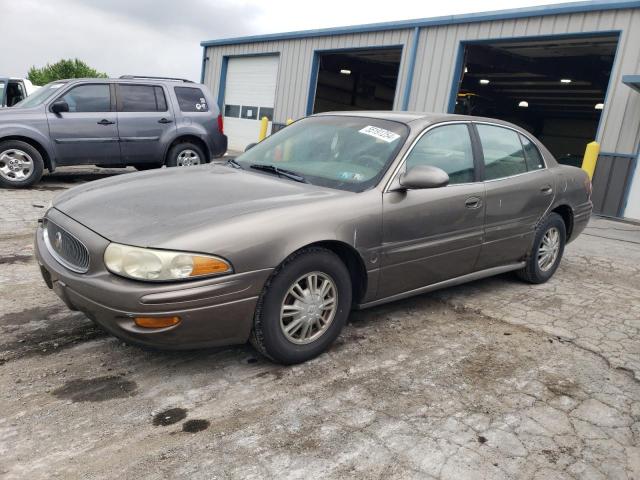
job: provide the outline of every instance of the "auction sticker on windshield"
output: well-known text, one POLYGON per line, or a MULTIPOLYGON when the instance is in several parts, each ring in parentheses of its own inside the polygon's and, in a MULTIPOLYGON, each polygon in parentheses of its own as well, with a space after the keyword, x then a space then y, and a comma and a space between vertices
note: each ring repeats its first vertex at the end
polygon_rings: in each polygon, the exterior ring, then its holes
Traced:
POLYGON ((373 137, 386 142, 390 143, 400 138, 400 135, 385 129, 369 125, 359 130, 359 132, 373 137))

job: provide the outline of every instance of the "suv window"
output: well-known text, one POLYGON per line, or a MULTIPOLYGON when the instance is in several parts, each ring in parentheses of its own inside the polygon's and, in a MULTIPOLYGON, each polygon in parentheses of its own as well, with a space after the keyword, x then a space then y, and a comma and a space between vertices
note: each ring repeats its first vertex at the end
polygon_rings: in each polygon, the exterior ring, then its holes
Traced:
POLYGON ((118 95, 118 112, 154 112, 167 110, 167 105, 164 93, 162 88, 158 86, 125 84, 118 84, 117 97, 118 95))
POLYGON ((174 87, 180 110, 184 112, 199 112, 208 111, 208 106, 204 95, 201 89, 194 87, 174 87))
POLYGON ((61 99, 65 101, 69 106, 69 112, 107 112, 111 110, 110 88, 108 84, 87 84, 74 87, 64 95, 61 99))
POLYGON ((519 134, 513 130, 496 126, 477 124, 477 128, 484 154, 484 160, 485 180, 497 179, 507 177, 526 172, 527 166, 522 145, 519 138, 519 134))
POLYGON ((434 128, 422 136, 410 153, 406 161, 407 169, 419 165, 426 165, 438 167, 445 171, 449 176, 450 180, 449 184, 469 183, 474 181, 474 163, 472 145, 467 124, 455 124, 434 128))
POLYGON ((544 168, 544 162, 542 156, 539 151, 537 147, 527 138, 520 134, 520 137, 524 150, 527 167, 529 171, 536 170, 544 168))

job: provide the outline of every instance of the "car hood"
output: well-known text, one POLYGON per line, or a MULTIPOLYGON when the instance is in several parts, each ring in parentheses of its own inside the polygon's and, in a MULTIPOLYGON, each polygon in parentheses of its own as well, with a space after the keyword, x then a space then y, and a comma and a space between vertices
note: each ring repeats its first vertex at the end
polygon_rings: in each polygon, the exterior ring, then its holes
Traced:
POLYGON ((296 182, 261 173, 240 170, 220 165, 206 165, 199 167, 169 168, 140 173, 120 175, 78 186, 57 197, 53 204, 56 209, 109 240, 114 242, 145 247, 156 247, 164 245, 174 237, 205 227, 224 226, 224 222, 239 216, 332 198, 348 193, 296 182))

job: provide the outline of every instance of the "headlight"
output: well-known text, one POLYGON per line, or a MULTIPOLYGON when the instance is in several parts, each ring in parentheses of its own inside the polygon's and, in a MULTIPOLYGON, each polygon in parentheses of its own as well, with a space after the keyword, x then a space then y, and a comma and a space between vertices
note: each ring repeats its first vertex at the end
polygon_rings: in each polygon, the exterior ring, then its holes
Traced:
POLYGON ((154 281, 167 281, 206 277, 230 273, 234 270, 228 262, 218 257, 206 255, 142 248, 112 243, 105 249, 104 261, 108 270, 115 274, 139 280, 154 281))

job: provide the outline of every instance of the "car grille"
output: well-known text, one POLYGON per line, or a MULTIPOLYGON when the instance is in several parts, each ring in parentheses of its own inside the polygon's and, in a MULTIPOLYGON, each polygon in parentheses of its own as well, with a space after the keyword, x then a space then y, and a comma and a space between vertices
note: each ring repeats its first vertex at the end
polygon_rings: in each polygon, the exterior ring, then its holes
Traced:
POLYGON ((87 248, 76 238, 65 230, 49 220, 45 218, 44 223, 44 237, 45 243, 49 252, 57 261, 70 270, 79 273, 84 273, 88 271, 89 267, 89 253, 87 248))

